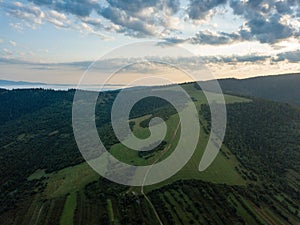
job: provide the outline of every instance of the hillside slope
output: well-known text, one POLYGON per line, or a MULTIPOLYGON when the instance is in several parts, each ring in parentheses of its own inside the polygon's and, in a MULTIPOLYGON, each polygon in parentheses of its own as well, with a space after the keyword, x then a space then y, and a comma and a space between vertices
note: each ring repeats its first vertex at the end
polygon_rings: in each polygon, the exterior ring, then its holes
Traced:
MULTIPOLYGON (((219 82, 222 89, 224 93, 229 93, 242 95, 247 96, 251 96, 268 99, 274 101, 284 102, 300 106, 300 73, 295 74, 278 75, 270 76, 263 76, 245 79, 237 79, 233 78, 227 79, 220 79, 219 82)), ((209 84, 210 81, 203 83, 209 84)))

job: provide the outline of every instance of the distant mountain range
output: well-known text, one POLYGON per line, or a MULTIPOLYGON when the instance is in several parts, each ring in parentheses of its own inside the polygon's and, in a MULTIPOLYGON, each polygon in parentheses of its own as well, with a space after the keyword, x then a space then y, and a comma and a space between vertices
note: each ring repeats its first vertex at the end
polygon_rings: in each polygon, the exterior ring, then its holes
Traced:
POLYGON ((20 86, 27 85, 25 86, 31 85, 35 85, 33 86, 40 85, 47 85, 46 83, 34 82, 17 81, 4 80, 0 80, 0 86, 15 86, 15 85, 20 86))
MULTIPOLYGON (((10 90, 15 89, 34 89, 39 88, 46 89, 61 90, 78 89, 77 84, 53 84, 38 82, 15 81, 8 80, 0 80, 0 89, 6 89, 10 90)), ((80 89, 87 90, 92 90, 99 91, 101 88, 102 90, 103 91, 120 89, 124 87, 124 85, 122 84, 104 84, 106 85, 100 84, 85 84, 81 85, 80 89)))

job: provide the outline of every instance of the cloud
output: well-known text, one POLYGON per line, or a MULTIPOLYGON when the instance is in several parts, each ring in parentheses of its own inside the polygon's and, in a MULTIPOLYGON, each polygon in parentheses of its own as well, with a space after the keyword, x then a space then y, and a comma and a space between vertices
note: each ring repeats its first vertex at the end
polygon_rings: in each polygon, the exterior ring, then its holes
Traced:
POLYGON ((239 56, 237 56, 233 58, 234 60, 232 61, 241 62, 250 62, 254 63, 256 62, 265 61, 265 60, 270 58, 270 56, 263 55, 259 55, 251 54, 253 55, 249 54, 251 55, 239 56))
POLYGON ((179 9, 181 3, 177 0, 148 0, 150 1, 140 0, 131 1, 129 0, 107 0, 107 1, 111 7, 120 9, 131 15, 134 15, 135 17, 139 17, 140 12, 144 11, 146 9, 153 8, 157 11, 164 10, 168 12, 166 13, 172 14, 176 13, 179 9))
POLYGON ((98 10, 98 14, 102 16, 114 25, 110 26, 111 30, 131 36, 138 37, 161 37, 164 35, 177 28, 178 22, 178 18, 172 16, 177 13, 180 7, 180 2, 177 0, 154 0, 146 1, 142 0, 132 1, 108 0, 109 5, 98 10))
MULTIPOLYGON (((44 22, 48 22, 59 28, 68 28, 75 29, 82 33, 88 33, 97 35, 103 39, 108 39, 102 32, 115 32, 138 38, 152 37, 159 38, 163 40, 169 40, 175 44, 187 41, 194 44, 205 44, 214 45, 229 44, 234 42, 247 41, 257 41, 273 44, 285 39, 292 37, 299 38, 300 32, 299 26, 300 8, 300 4, 299 0, 249 0, 245 1, 239 0, 189 0, 185 1, 175 0, 137 0, 133 1, 129 0, 108 0, 104 1, 92 0, 28 0, 29 4, 5 0, 0 2, 0 5, 11 15, 25 21, 25 25, 34 28, 44 22), (195 21, 204 20, 208 20, 219 11, 220 7, 238 17, 243 22, 237 30, 230 32, 223 30, 220 25, 218 31, 208 31, 206 27, 197 26, 190 30, 189 23, 195 21), (197 33, 193 33, 196 29, 197 33)), ((18 30, 22 30, 22 26, 15 24, 10 25, 18 30)))
POLYGON ((291 14, 292 12, 292 8, 291 10, 290 4, 291 0, 290 2, 284 1, 277 1, 276 3, 275 1, 275 6, 278 13, 283 14, 291 14))
POLYGON ((254 18, 253 18, 246 23, 246 26, 249 27, 249 30, 242 29, 240 32, 242 38, 246 40, 258 40, 262 43, 275 43, 283 39, 296 35, 295 31, 290 26, 282 24, 280 21, 282 17, 278 14, 274 14, 276 15, 273 15, 267 19, 264 17, 260 15, 258 15, 254 18))
MULTIPOLYGON (((58 12, 73 15, 85 20, 84 22, 98 29, 104 29, 135 37, 158 36, 160 34, 167 33, 176 26, 176 19, 172 18, 173 15, 180 10, 180 4, 179 0, 151 0, 147 1, 141 0, 132 1, 114 0, 109 0, 105 3, 101 3, 95 0, 78 0, 70 1, 64 0, 60 1, 50 0, 28 0, 38 6, 42 6, 58 12), (93 12, 97 12, 99 16, 103 17, 111 23, 105 26, 98 21, 88 19, 93 12)), ((54 20, 53 18, 48 20, 57 26, 61 26, 64 24, 59 23, 59 20, 54 20)))
MULTIPOLYGON (((25 64, 25 62, 23 63, 23 61, 15 59, 8 57, 2 57, 4 56, 0 57, 0 63, 10 64, 25 64)), ((4 49, 3 50, 5 53, 4 49)))
POLYGON ((152 25, 144 23, 144 22, 138 19, 128 15, 126 12, 117 8, 110 7, 106 7, 99 12, 102 16, 114 23, 115 24, 120 26, 116 27, 116 31, 119 32, 127 34, 131 36, 141 37, 150 36, 156 36, 156 27, 152 25))
POLYGON ((102 23, 102 20, 99 18, 83 17, 82 16, 81 21, 82 21, 87 24, 91 25, 98 28, 102 28, 104 27, 102 23))
POLYGON ((26 21, 28 26, 31 26, 33 29, 35 24, 40 24, 38 25, 42 24, 42 19, 44 18, 45 14, 37 7, 33 5, 24 5, 23 3, 19 2, 12 2, 14 3, 8 2, 0 2, 0 6, 4 7, 9 14, 22 20, 26 21))
POLYGON ((107 0, 108 4, 109 2, 110 7, 117 8, 126 12, 130 12, 133 14, 135 14, 145 8, 154 7, 158 4, 159 1, 155 0, 144 1, 144 0, 129 1, 111 0, 107 0))
POLYGON ((7 55, 5 56, 12 56, 13 54, 14 53, 10 50, 6 48, 3 48, 3 52, 7 55))
MULTIPOLYGON (((211 0, 207 1, 197 0, 190 0, 190 4, 187 10, 189 18, 193 20, 199 20, 208 19, 207 17, 212 15, 214 10, 221 6, 225 6, 228 4, 232 9, 234 14, 239 16, 245 20, 245 22, 235 34, 240 36, 240 38, 236 37, 232 39, 246 40, 257 40, 263 43, 275 43, 290 37, 299 37, 299 26, 291 24, 298 24, 300 11, 300 2, 296 0, 251 0, 247 1, 233 0, 211 0)), ((226 35, 212 35, 205 32, 201 31, 193 39, 194 44, 201 43, 222 44, 233 41, 231 38, 226 35), (207 39, 212 37, 211 42, 207 39)))
POLYGON ((20 23, 9 23, 9 26, 13 29, 17 31, 22 32, 23 30, 24 29, 22 24, 20 23))
MULTIPOLYGON (((45 21, 46 21, 53 24, 58 27, 69 27, 70 23, 71 23, 64 14, 58 12, 53 10, 45 11, 45 12, 41 10, 42 9, 32 4, 24 4, 20 2, 8 3, 7 2, 2 4, 8 13, 24 21, 28 27, 32 27, 34 30, 36 25, 40 25, 45 21)), ((23 25, 20 23, 10 23, 10 26, 15 29, 19 31, 23 31, 23 25)))
MULTIPOLYGON (((279 53, 279 54, 275 56, 255 54, 223 56, 205 56, 183 57, 168 57, 166 58, 157 56, 148 58, 149 61, 163 62, 166 61, 171 64, 176 65, 183 69, 187 68, 194 71, 201 70, 201 66, 205 65, 210 68, 218 66, 218 73, 225 68, 232 67, 232 68, 236 67, 245 72, 250 72, 246 70, 247 66, 272 65, 278 62, 286 66, 290 63, 300 63, 300 50, 296 51, 279 53)), ((31 69, 35 68, 37 70, 48 70, 60 68, 72 68, 78 71, 85 71, 92 62, 93 61, 88 61, 61 63, 45 63, 21 60, 14 58, 11 50, 3 49, 6 55, 0 56, 0 63, 16 65, 16 64, 23 65, 28 65, 31 69)), ((120 68, 133 60, 134 59, 120 58, 113 58, 98 62, 93 66, 93 70, 102 72, 109 71, 113 68, 120 68)), ((134 65, 130 67, 132 72, 145 72, 145 68, 138 65, 134 65)))
POLYGON ((100 7, 98 3, 98 1, 92 0, 77 0, 71 1, 65 0, 61 1, 51 0, 29 0, 39 6, 46 6, 56 11, 75 15, 83 17, 89 16, 92 12, 94 10, 100 7))
POLYGON ((244 17, 246 21, 240 32, 241 37, 245 40, 257 40, 263 43, 275 43, 283 39, 290 37, 295 37, 299 36, 297 29, 290 24, 293 20, 298 19, 294 17, 295 9, 300 7, 299 1, 293 0, 283 0, 279 1, 267 0, 260 0, 246 1, 230 0, 230 6, 235 14, 244 17), (284 23, 284 19, 287 14, 291 15, 290 19, 284 23))
POLYGON ((83 34, 93 34, 99 37, 103 40, 111 40, 111 37, 107 36, 103 34, 97 30, 92 26, 85 22, 82 22, 78 25, 76 25, 76 29, 80 31, 83 34))
POLYGON ((166 46, 175 45, 187 42, 189 40, 184 38, 178 37, 169 37, 171 38, 166 38, 161 42, 158 43, 158 45, 162 46, 166 46))
MULTIPOLYGON (((59 28, 68 28, 77 30, 84 34, 91 34, 96 35, 102 39, 108 39, 109 37, 99 32, 100 24, 99 19, 95 19, 87 17, 83 17, 80 15, 89 15, 87 14, 78 12, 78 18, 69 18, 65 13, 70 13, 71 14, 77 12, 74 7, 85 3, 82 1, 77 2, 72 0, 73 9, 64 9, 61 5, 67 6, 68 2, 63 3, 61 2, 56 5, 50 0, 43 0, 39 1, 35 1, 31 1, 34 3, 25 4, 20 2, 9 2, 11 1, 0 2, 0 6, 1 6, 11 15, 22 20, 22 23, 10 23, 10 27, 14 29, 19 31, 23 31, 23 27, 24 25, 33 29, 36 29, 36 27, 41 25, 46 22, 50 23, 59 28), (48 6, 49 5, 50 9, 41 9, 41 6, 48 6)), ((89 3, 87 5, 97 5, 94 0, 84 1, 89 3)))
POLYGON ((280 53, 272 60, 276 62, 280 61, 284 61, 286 60, 291 63, 299 63, 300 61, 300 50, 296 50, 298 51, 293 51, 280 53))
POLYGON ((183 43, 187 43, 205 45, 219 45, 230 44, 239 41, 241 41, 241 36, 237 33, 216 32, 213 32, 209 30, 203 30, 205 31, 201 31, 197 32, 195 36, 187 38, 176 37, 164 38, 164 42, 159 43, 162 45, 174 45, 183 43))
POLYGON ((11 40, 8 42, 14 47, 18 46, 17 45, 17 43, 11 40))
POLYGON ((65 14, 61 13, 58 12, 54 10, 51 10, 46 13, 46 21, 53 24, 57 27, 66 28, 70 27, 71 21, 67 18, 65 14))
POLYGON ((194 44, 203 44, 214 45, 229 44, 234 42, 240 40, 240 36, 238 34, 232 33, 228 33, 222 32, 214 33, 208 30, 204 31, 201 31, 197 33, 196 33, 195 37, 194 37, 191 38, 190 42, 194 44))
POLYGON ((211 10, 215 9, 217 6, 226 4, 227 0, 211 0, 207 1, 199 0, 191 0, 188 8, 188 12, 189 18, 193 19, 194 20, 204 19, 206 17, 210 14, 211 10))
POLYGON ((263 62, 270 58, 270 56, 265 55, 247 54, 249 55, 234 56, 236 55, 228 56, 202 56, 185 59, 180 59, 180 61, 182 61, 187 64, 192 64, 199 65, 199 63, 207 64, 212 63, 216 63, 214 64, 221 63, 227 63, 231 64, 242 63, 252 63, 263 62))

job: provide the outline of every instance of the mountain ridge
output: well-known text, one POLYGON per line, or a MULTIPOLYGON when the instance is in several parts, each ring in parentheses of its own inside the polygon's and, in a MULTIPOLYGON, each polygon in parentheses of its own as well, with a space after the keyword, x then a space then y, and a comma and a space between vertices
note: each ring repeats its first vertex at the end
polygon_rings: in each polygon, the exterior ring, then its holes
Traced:
POLYGON ((10 86, 15 85, 47 85, 47 83, 37 82, 20 81, 17 81, 7 80, 1 79, 0 81, 0 85, 10 86))
POLYGON ((233 78, 223 79, 219 80, 219 83, 224 93, 231 93, 262 98, 268 99, 273 101, 289 103, 295 105, 300 106, 300 99, 294 96, 300 96, 300 88, 299 90, 300 82, 300 73, 293 73, 295 74, 274 75, 262 76, 244 79, 237 79, 233 78))

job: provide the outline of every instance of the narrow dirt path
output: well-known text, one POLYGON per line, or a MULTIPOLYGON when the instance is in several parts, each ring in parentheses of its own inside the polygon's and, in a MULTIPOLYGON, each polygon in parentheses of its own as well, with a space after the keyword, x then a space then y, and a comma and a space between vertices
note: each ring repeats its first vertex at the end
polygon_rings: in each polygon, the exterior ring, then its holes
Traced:
POLYGON ((144 185, 148 175, 151 169, 154 165, 155 164, 163 157, 165 153, 167 153, 171 146, 171 144, 174 140, 178 131, 178 130, 180 126, 180 122, 178 122, 178 124, 174 132, 172 137, 171 138, 169 145, 165 148, 158 158, 152 163, 145 175, 141 188, 141 193, 145 198, 147 202, 148 202, 152 209, 160 225, 164 225, 163 224, 154 206, 151 201, 148 197, 144 192, 144 185))
POLYGON ((41 209, 40 207, 36 220, 37 221, 33 224, 37 225, 38 224, 40 215, 44 206, 44 204, 42 204, 41 209))

